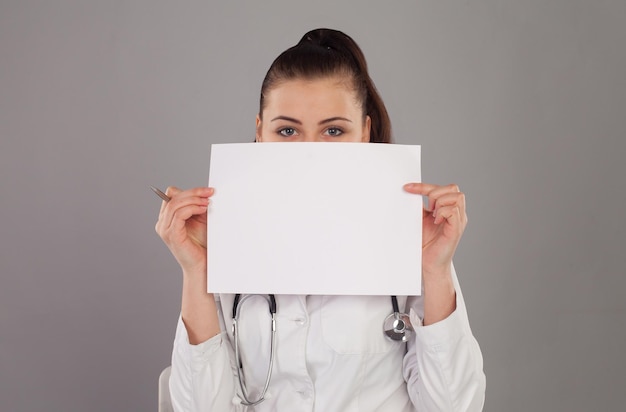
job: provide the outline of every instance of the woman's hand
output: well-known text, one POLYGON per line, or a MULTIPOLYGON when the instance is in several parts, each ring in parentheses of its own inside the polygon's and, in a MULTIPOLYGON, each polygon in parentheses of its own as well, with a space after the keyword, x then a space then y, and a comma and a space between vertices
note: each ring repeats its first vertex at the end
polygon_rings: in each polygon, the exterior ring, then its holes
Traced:
POLYGON ((207 260, 206 250, 207 238, 207 212, 210 199, 214 192, 212 188, 202 187, 183 191, 174 187, 168 187, 166 194, 172 199, 168 202, 163 202, 160 209, 159 218, 155 228, 180 265, 184 272, 192 273, 201 272, 206 274, 207 260))
POLYGON ((445 319, 456 310, 456 294, 451 272, 452 259, 456 249, 467 223, 467 218, 465 208, 465 196, 459 189, 457 185, 440 186, 422 183, 409 183, 403 187, 407 192, 428 197, 428 205, 423 208, 422 270, 424 295, 424 312, 423 325, 430 325, 445 319))
POLYGON ((169 202, 163 202, 155 229, 166 244, 180 265, 183 271, 183 282, 181 308, 181 317, 187 331, 189 342, 194 345, 201 343, 220 333, 220 328, 215 300, 213 294, 207 293, 207 212, 210 199, 214 192, 212 188, 203 187, 183 191, 174 187, 168 187, 166 194, 171 198, 169 202))
POLYGON ((467 217, 465 207, 465 197, 457 185, 440 186, 423 183, 409 183, 403 187, 407 192, 428 197, 428 205, 425 205, 423 212, 423 237, 422 262, 424 275, 440 273, 449 273, 454 253, 467 224, 467 217))

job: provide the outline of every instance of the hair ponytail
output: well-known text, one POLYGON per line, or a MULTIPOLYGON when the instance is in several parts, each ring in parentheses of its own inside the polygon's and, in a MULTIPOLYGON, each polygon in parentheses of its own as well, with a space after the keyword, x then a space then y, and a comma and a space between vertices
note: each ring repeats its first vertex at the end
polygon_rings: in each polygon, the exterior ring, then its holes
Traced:
POLYGON ((363 115, 370 115, 371 121, 370 142, 383 143, 391 143, 392 139, 391 130, 391 124, 387 110, 369 74, 365 57, 359 47, 353 39, 340 31, 329 29, 317 29, 306 33, 296 45, 288 49, 279 55, 270 67, 263 82, 261 90, 259 116, 261 116, 264 108, 264 97, 271 89, 283 81, 298 79, 314 79, 337 75, 342 75, 350 78, 363 109, 363 115))

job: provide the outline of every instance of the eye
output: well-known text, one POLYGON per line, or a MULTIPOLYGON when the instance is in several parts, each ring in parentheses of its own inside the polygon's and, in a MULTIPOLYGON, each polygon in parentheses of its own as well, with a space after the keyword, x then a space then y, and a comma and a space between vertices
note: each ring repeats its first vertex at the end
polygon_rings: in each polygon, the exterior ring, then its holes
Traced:
POLYGON ((279 129, 278 132, 281 135, 285 137, 289 137, 293 136, 297 134, 295 129, 291 127, 284 127, 286 128, 279 129))
POLYGON ((343 134, 345 132, 339 128, 335 127, 331 127, 326 130, 325 134, 330 136, 333 137, 337 137, 343 134))

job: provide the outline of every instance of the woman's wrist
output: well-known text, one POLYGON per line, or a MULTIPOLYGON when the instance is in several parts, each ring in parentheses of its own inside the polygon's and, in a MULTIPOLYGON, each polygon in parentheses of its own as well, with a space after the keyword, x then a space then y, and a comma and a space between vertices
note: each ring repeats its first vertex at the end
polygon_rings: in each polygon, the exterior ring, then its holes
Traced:
POLYGON ((453 313, 456 308, 456 293, 451 272, 451 265, 445 267, 433 268, 423 268, 423 275, 424 305, 424 325, 432 324, 443 320, 453 313))
POLYGON ((184 281, 190 281, 197 282, 204 281, 206 284, 207 273, 207 269, 206 264, 199 264, 199 265, 187 267, 182 267, 181 265, 183 276, 184 281))
POLYGON ((422 265, 422 275, 425 280, 434 280, 438 281, 444 279, 452 279, 452 266, 451 262, 446 262, 448 263, 444 263, 433 265, 422 265))
POLYGON ((220 332, 216 303, 213 294, 207 292, 207 282, 206 271, 197 271, 189 272, 185 271, 183 274, 183 285, 181 311, 181 315, 187 331, 190 344, 197 344, 201 343, 216 335, 220 332))
POLYGON ((189 341, 192 344, 198 344, 203 342, 219 333, 219 325, 215 300, 213 294, 207 292, 207 273, 205 265, 197 265, 196 267, 190 268, 183 268, 183 276, 181 314, 188 333, 189 341))

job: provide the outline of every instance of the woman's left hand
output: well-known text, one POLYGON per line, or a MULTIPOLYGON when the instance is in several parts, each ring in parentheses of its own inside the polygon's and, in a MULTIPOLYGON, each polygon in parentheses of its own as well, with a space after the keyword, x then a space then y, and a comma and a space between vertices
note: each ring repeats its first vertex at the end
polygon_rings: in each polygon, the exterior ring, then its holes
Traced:
POLYGON ((467 224, 467 218, 465 204, 465 196, 455 184, 440 186, 423 183, 409 183, 404 186, 404 190, 410 193, 422 195, 428 197, 428 203, 424 205, 423 214, 422 265, 424 274, 449 273, 451 262, 457 246, 467 224))

